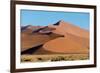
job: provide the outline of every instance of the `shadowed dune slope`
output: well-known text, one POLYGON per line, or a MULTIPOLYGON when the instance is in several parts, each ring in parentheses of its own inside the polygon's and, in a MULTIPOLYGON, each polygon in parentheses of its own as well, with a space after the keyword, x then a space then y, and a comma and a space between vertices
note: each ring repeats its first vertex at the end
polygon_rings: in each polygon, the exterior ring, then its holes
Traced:
POLYGON ((37 33, 32 35, 24 33, 22 33, 21 38, 21 51, 24 51, 30 48, 35 47, 41 45, 42 45, 48 41, 49 41, 58 37, 64 37, 61 35, 52 33, 48 35, 44 34, 37 33))

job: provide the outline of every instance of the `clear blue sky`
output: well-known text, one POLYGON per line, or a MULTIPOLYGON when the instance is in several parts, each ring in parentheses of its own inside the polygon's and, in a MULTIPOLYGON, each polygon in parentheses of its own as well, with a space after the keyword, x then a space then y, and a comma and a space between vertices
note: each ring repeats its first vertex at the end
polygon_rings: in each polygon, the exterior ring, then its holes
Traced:
POLYGON ((29 25, 40 26, 45 26, 51 24, 53 24, 60 20, 62 20, 66 22, 68 22, 77 26, 81 27, 81 28, 89 30, 89 17, 90 17, 89 13, 75 12, 63 12, 49 11, 42 11, 28 10, 21 10, 21 17, 20 15, 21 19, 21 26, 29 25))

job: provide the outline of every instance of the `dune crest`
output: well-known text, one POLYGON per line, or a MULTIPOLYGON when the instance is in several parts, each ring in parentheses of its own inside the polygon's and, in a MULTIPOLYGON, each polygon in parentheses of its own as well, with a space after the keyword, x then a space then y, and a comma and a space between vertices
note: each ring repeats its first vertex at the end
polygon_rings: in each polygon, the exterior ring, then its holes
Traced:
POLYGON ((55 33, 60 34, 67 36, 67 33, 77 36, 85 38, 89 38, 89 31, 81 28, 77 26, 71 24, 63 21, 62 20, 58 22, 57 22, 55 26, 55 24, 53 25, 49 25, 49 27, 55 28, 57 29, 52 31, 55 33))

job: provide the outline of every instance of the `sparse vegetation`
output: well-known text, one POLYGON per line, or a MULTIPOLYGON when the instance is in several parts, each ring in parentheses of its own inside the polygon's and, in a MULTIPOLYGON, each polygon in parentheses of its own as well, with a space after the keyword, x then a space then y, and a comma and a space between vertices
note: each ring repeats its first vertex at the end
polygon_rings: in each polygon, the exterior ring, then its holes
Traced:
POLYGON ((84 60, 89 59, 89 58, 88 54, 65 54, 61 55, 57 54, 58 55, 22 55, 21 58, 21 62, 45 62, 52 61, 50 62, 59 61, 69 61, 80 60, 84 60))

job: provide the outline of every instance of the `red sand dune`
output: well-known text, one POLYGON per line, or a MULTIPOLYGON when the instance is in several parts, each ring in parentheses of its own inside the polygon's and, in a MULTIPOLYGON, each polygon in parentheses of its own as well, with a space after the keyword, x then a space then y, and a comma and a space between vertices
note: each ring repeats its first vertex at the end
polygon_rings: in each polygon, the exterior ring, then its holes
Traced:
POLYGON ((48 42, 44 44, 43 48, 46 50, 54 52, 63 53, 88 53, 89 45, 89 32, 86 30, 80 28, 71 24, 67 23, 63 21, 61 21, 60 20, 59 25, 56 26, 52 25, 51 27, 51 25, 48 27, 56 28, 56 30, 53 30, 54 33, 61 34, 65 36, 65 37, 59 38, 53 39, 55 40, 48 41, 48 42))
MULTIPOLYGON (((31 35, 24 32, 23 31, 21 36, 22 40, 22 46, 21 50, 23 51, 28 49, 32 47, 39 46, 37 45, 43 44, 43 46, 39 49, 41 50, 35 52, 41 54, 41 51, 45 54, 46 51, 57 53, 76 53, 74 54, 79 53, 89 53, 89 31, 76 26, 69 23, 63 22, 65 21, 61 21, 56 25, 50 25, 47 27, 45 28, 47 29, 42 30, 42 34, 41 31, 39 33, 33 34, 32 34, 31 35), (55 28, 55 30, 52 30, 52 31, 52 35, 51 33, 49 34, 44 34, 47 33, 48 31, 48 28, 55 28), (62 37, 60 36, 64 35, 64 37, 62 37), (45 52, 42 51, 45 50, 45 52), (45 33, 43 33, 44 31, 45 33)), ((25 31, 29 33, 31 32, 32 33, 32 31, 33 29, 28 29, 31 30, 31 31, 25 31)), ((51 31, 51 30, 49 30, 50 33, 51 31)))
POLYGON ((80 42, 77 42, 65 37, 59 37, 61 38, 57 38, 48 42, 44 44, 43 48, 48 51, 60 53, 88 53, 88 48, 87 48, 83 46, 82 45, 82 44, 78 43, 80 42))
POLYGON ((89 38, 89 32, 88 31, 81 28, 77 26, 71 24, 63 21, 59 21, 59 25, 55 26, 53 25, 49 25, 49 27, 55 28, 57 29, 52 31, 55 33, 60 34, 67 36, 67 33, 77 36, 85 38, 89 38))
POLYGON ((21 34, 21 51, 24 51, 30 48, 35 47, 41 45, 42 45, 48 41, 49 41, 58 37, 62 37, 62 35, 50 33, 52 34, 48 35, 39 33, 32 34, 28 34, 24 32, 21 34))

